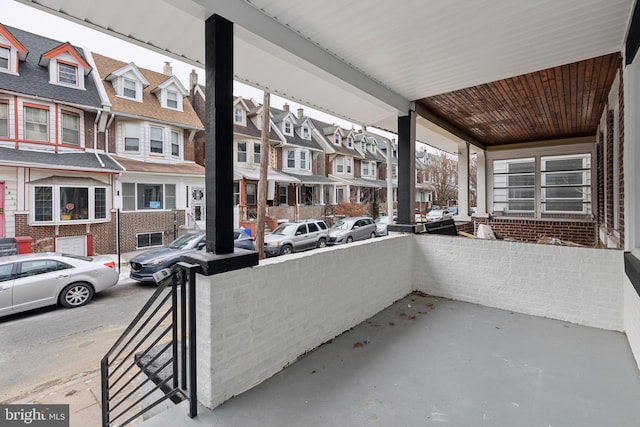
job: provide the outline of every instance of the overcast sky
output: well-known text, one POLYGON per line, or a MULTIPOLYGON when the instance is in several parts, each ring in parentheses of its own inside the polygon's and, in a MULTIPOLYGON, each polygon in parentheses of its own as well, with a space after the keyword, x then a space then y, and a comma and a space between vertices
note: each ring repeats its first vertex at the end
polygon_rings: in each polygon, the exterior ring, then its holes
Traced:
MULTIPOLYGON (((68 42, 80 47, 86 47, 92 51, 127 63, 133 62, 138 66, 158 72, 162 72, 163 66, 166 61, 170 62, 174 73, 188 88, 189 74, 194 67, 190 64, 183 63, 155 52, 70 21, 42 11, 33 7, 24 5, 13 0, 0 0, 0 23, 14 27, 63 42, 68 42)), ((255 99, 260 104, 263 100, 263 91, 235 81, 234 88, 234 95, 255 99)), ((349 129, 352 124, 339 118, 334 117, 303 105, 306 115, 331 123, 335 123, 349 129)), ((300 104, 272 95, 271 100, 271 107, 281 108, 286 101, 289 105, 292 111, 296 111, 300 104)), ((200 83, 204 84, 205 73, 203 69, 196 68, 200 83)), ((378 132, 384 136, 396 138, 393 134, 378 132)))

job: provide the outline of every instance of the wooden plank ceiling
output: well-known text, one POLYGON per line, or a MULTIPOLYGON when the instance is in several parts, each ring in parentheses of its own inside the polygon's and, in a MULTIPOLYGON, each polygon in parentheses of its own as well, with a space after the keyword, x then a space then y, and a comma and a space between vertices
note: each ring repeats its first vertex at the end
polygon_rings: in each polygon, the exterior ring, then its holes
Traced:
POLYGON ((590 136, 594 136, 620 61, 620 53, 606 55, 451 92, 416 100, 416 112, 472 144, 487 148, 507 144, 590 136))

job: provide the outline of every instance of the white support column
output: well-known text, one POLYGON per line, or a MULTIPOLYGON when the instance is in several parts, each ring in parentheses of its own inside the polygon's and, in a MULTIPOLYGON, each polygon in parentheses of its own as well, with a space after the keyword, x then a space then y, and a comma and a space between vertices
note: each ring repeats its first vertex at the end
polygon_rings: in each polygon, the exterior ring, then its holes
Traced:
POLYGON ((324 194, 324 184, 320 184, 320 205, 325 205, 324 194))
POLYGON ((473 216, 485 218, 488 218, 487 207, 487 190, 486 167, 486 155, 485 151, 478 151, 477 154, 477 181, 476 179, 477 187, 476 191, 477 213, 473 216))
POLYGON ((458 215, 455 220, 464 221, 471 220, 468 214, 469 210, 469 143, 462 141, 458 143, 458 215))

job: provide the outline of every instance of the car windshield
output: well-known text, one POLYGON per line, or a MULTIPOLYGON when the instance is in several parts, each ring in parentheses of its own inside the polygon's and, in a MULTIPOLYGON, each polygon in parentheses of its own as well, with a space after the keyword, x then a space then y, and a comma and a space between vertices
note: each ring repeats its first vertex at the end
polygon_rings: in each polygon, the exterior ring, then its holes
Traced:
POLYGON ((285 235, 294 235, 298 227, 298 224, 290 223, 283 223, 278 226, 275 230, 273 230, 272 234, 285 235))
POLYGON ((332 229, 337 230, 348 230, 349 228, 349 223, 343 220, 341 220, 339 221, 331 227, 332 229))
POLYGON ((169 248, 174 249, 183 249, 194 246, 198 240, 199 241, 202 237, 202 234, 184 234, 173 241, 169 244, 169 248))

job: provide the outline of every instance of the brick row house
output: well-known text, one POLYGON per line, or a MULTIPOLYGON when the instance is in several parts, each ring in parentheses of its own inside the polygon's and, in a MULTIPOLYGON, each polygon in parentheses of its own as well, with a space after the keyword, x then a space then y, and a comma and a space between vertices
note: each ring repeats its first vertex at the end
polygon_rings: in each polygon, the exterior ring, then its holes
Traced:
POLYGON ((81 254, 116 253, 119 237, 120 249, 126 251, 168 243, 186 223, 196 226, 204 223, 204 167, 195 163, 195 138, 202 137, 203 125, 188 101, 186 89, 168 68, 166 74, 153 72, 63 43, 0 24, 0 237, 31 236, 33 251, 62 251, 81 254))

